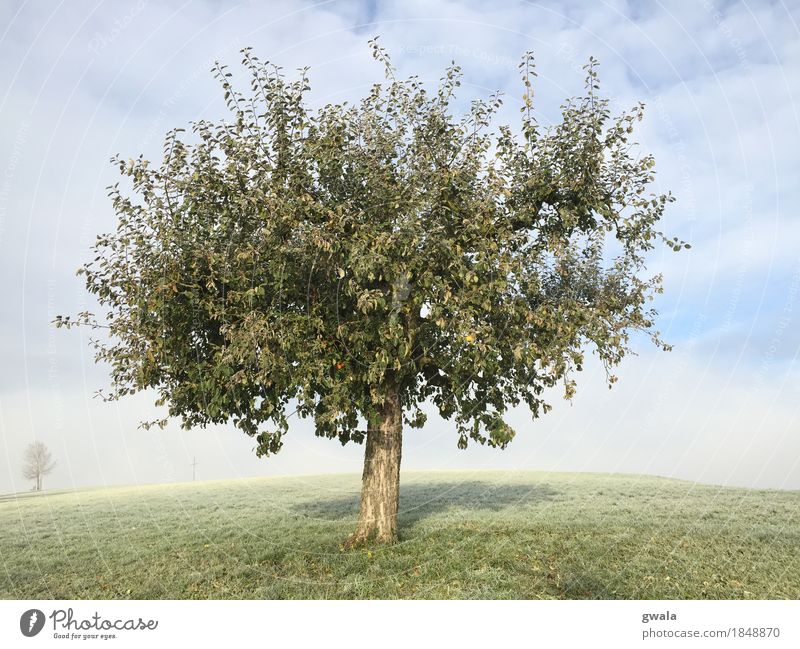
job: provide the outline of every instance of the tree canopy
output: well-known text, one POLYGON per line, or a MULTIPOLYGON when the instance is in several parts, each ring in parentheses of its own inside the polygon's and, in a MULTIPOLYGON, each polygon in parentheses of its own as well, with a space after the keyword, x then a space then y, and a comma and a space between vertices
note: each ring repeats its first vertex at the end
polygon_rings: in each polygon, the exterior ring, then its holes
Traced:
POLYGON ((460 449, 472 441, 504 448, 516 434, 503 418, 508 409, 524 402, 535 417, 548 411, 546 389, 560 384, 570 398, 587 353, 595 353, 608 370, 609 385, 615 381, 612 370, 630 350, 630 333, 643 331, 662 347, 649 301, 661 289, 660 276, 646 277, 645 256, 660 240, 675 250, 688 245, 656 229, 672 196, 652 193, 654 158, 637 153, 630 138, 644 105, 613 116, 599 89, 596 60, 586 64, 586 95, 563 103, 561 121, 546 128, 537 123, 533 106, 534 62, 530 52, 521 61, 521 126, 492 126, 504 99, 500 93, 475 101, 461 117, 453 113, 462 70, 451 64, 433 93, 416 77, 401 79, 377 39, 370 43, 387 76, 360 101, 310 108, 308 68, 290 80, 279 67, 259 60, 248 47, 242 53, 250 90, 238 89, 227 65, 213 67, 231 116, 225 121, 199 121, 166 134, 163 161, 112 158, 126 182, 108 188, 119 223, 115 232, 97 237, 94 260, 78 270, 106 312, 57 319, 57 324, 107 327, 107 335, 94 341, 98 360, 111 364, 112 399, 143 390, 156 390, 158 401, 187 428, 230 421, 255 439, 259 456, 279 451, 291 416, 313 417, 317 436, 361 443, 391 389, 398 393, 405 424, 423 426, 422 403, 432 403, 443 418, 454 422, 460 449))

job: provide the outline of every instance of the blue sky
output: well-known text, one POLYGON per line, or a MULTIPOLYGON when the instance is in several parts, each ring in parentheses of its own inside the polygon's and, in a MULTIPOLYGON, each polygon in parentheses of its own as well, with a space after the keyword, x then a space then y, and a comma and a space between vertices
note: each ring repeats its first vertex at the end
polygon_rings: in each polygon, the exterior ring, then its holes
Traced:
POLYGON ((609 392, 597 367, 588 367, 573 403, 557 401, 553 413, 533 423, 523 410, 511 415, 520 435, 504 453, 482 448, 458 452, 452 426, 433 417, 425 430, 406 433, 404 468, 581 470, 650 473, 723 484, 800 488, 800 227, 797 174, 800 145, 800 13, 797 2, 390 2, 139 2, 126 3, 9 2, 0 7, 0 211, 0 439, 0 491, 24 490, 19 464, 24 445, 36 438, 46 441, 60 461, 49 487, 188 480, 195 455, 200 478, 360 470, 362 449, 314 438, 308 422, 296 422, 280 455, 257 461, 249 438, 232 429, 140 431, 136 423, 154 413, 147 394, 113 405, 91 398, 108 381, 104 368, 94 366, 84 333, 55 330, 47 324, 58 313, 73 313, 90 304, 75 270, 85 259, 95 234, 113 229, 113 214, 103 188, 116 180, 109 156, 158 158, 164 131, 194 119, 223 117, 222 96, 208 69, 216 58, 235 68, 244 45, 289 70, 310 65, 314 104, 360 97, 382 74, 370 55, 367 40, 378 33, 401 73, 435 84, 452 58, 464 68, 462 102, 501 89, 507 103, 500 121, 515 122, 521 95, 516 66, 523 51, 533 50, 537 61, 536 108, 541 124, 558 120, 560 102, 582 90, 582 66, 591 54, 599 59, 603 91, 617 109, 645 101, 647 114, 638 132, 641 151, 655 154, 658 174, 655 191, 671 190, 677 199, 667 213, 663 229, 692 243, 692 251, 654 253, 649 268, 664 275, 665 294, 658 300, 659 328, 676 349, 667 355, 640 342, 639 353, 620 368, 620 384, 609 392))

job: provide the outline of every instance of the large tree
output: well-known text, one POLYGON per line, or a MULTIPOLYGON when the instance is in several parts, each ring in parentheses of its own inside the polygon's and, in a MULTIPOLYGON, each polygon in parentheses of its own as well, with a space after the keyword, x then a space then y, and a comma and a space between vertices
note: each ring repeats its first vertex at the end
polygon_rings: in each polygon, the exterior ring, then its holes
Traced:
POLYGON ((402 426, 422 427, 426 419, 421 404, 432 403, 444 419, 454 421, 459 449, 473 441, 504 449, 516 434, 503 418, 509 408, 524 402, 535 417, 549 410, 545 390, 562 382, 568 398, 590 348, 609 370, 629 351, 629 333, 643 330, 662 348, 647 301, 660 289, 660 277, 642 277, 645 255, 660 238, 676 250, 684 244, 655 230, 670 196, 649 194, 654 162, 649 155, 632 155, 629 137, 643 105, 611 118, 607 100, 599 97, 595 61, 586 65, 586 96, 564 103, 560 123, 541 129, 532 109, 534 71, 532 55, 523 56, 521 128, 491 127, 502 96, 475 101, 460 119, 452 114, 461 71, 454 63, 431 94, 417 78, 398 79, 385 51, 373 40, 374 57, 385 65, 386 83, 376 84, 359 104, 331 104, 313 111, 305 100, 309 86, 306 68, 293 81, 246 49, 241 53, 251 82, 247 93, 237 90, 227 66, 214 66, 231 116, 229 121, 192 123, 189 138, 177 128, 166 135, 163 161, 112 159, 129 183, 108 188, 118 220, 117 232, 97 237, 94 260, 78 271, 106 311, 99 320, 89 313, 56 322, 109 328, 96 342, 97 359, 111 364, 112 398, 150 389, 185 428, 230 421, 255 439, 259 457, 279 452, 292 415, 313 418, 317 436, 366 444, 358 528, 346 544, 396 539, 402 426))
POLYGON ((56 461, 52 457, 51 452, 43 442, 37 440, 29 444, 24 451, 23 460, 23 478, 34 481, 34 491, 41 491, 43 487, 43 477, 52 472, 56 465, 56 461))

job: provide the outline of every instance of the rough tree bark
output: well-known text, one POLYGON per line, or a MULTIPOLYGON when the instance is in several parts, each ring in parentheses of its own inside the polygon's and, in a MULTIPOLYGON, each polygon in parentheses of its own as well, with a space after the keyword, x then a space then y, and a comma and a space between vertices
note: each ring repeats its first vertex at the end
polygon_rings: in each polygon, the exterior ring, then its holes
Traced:
POLYGON ((361 498, 358 521, 356 530, 345 542, 345 548, 352 548, 369 541, 384 543, 393 543, 397 538, 397 517, 399 505, 400 468, 402 445, 402 407, 398 391, 395 386, 386 390, 386 395, 381 414, 369 425, 365 451, 361 498))

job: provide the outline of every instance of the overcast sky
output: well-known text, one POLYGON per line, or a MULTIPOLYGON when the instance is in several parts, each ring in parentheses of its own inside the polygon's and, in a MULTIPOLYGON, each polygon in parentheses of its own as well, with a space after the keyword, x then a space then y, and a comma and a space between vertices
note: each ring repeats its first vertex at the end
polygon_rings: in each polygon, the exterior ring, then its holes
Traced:
POLYGON ((502 122, 516 120, 522 92, 516 68, 522 52, 533 49, 537 61, 536 108, 541 124, 557 120, 560 101, 582 91, 583 65, 591 54, 599 59, 602 88, 616 110, 644 100, 647 114, 638 133, 642 151, 656 155, 658 176, 656 191, 672 190, 678 200, 668 209, 663 230, 693 243, 690 252, 658 251, 649 268, 665 275, 665 292, 658 301, 660 331, 676 349, 658 353, 643 341, 619 371, 620 382, 609 392, 597 367, 587 368, 573 402, 556 401, 554 412, 534 422, 522 409, 510 415, 519 435, 505 452, 473 447, 459 452, 453 426, 433 416, 424 430, 406 431, 403 461, 406 469, 524 469, 647 473, 729 485, 800 489, 800 185, 797 181, 800 157, 800 38, 798 2, 429 2, 140 2, 3 2, 0 6, 0 363, 0 492, 29 489, 21 474, 21 455, 28 442, 41 438, 59 461, 45 488, 191 480, 191 460, 196 456, 198 479, 361 471, 361 448, 314 437, 308 421, 295 421, 279 456, 257 460, 251 439, 229 426, 184 432, 172 423, 165 431, 138 431, 137 422, 155 416, 151 394, 108 405, 91 396, 108 382, 106 368, 95 366, 84 332, 55 330, 49 323, 56 314, 74 313, 92 305, 75 271, 86 259, 94 235, 114 229, 114 217, 104 188, 118 179, 107 159, 114 154, 158 160, 164 131, 200 118, 215 119, 225 115, 220 91, 209 70, 215 58, 236 67, 243 46, 289 70, 310 65, 314 104, 361 97, 383 72, 370 56, 367 40, 378 33, 403 75, 416 74, 433 85, 452 58, 464 68, 463 102, 499 89, 507 94, 502 122))

